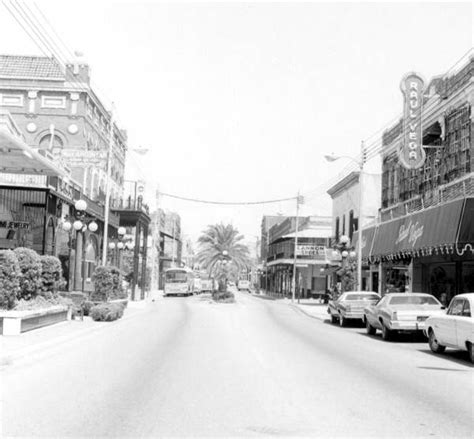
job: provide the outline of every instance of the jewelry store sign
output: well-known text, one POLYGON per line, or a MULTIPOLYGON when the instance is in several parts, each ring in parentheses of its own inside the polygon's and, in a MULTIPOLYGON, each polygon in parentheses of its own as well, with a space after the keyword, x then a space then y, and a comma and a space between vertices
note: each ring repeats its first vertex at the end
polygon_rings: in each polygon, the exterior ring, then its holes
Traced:
POLYGON ((26 230, 30 229, 30 224, 29 222, 17 221, 8 221, 0 220, 0 228, 11 230, 17 230, 21 229, 26 230))
POLYGON ((412 72, 405 75, 401 82, 400 87, 404 97, 403 128, 401 146, 399 152, 399 159, 402 165, 408 169, 417 169, 423 166, 426 156, 422 143, 422 124, 421 120, 424 88, 424 82, 420 75, 412 72))
POLYGON ((297 245, 296 251, 296 255, 299 256, 325 256, 325 247, 320 245, 316 245, 300 244, 302 245, 297 245))

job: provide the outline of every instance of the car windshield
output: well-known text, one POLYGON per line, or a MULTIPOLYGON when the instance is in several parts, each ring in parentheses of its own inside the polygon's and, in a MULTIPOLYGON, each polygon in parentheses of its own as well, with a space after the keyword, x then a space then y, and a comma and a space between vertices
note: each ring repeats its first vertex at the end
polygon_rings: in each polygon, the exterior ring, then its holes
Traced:
POLYGON ((407 294, 406 296, 398 296, 390 298, 390 305, 441 305, 434 297, 428 296, 421 296, 411 295, 407 294))
POLYGON ((380 297, 375 294, 348 294, 345 298, 344 300, 352 301, 359 300, 378 300, 379 298, 380 297))

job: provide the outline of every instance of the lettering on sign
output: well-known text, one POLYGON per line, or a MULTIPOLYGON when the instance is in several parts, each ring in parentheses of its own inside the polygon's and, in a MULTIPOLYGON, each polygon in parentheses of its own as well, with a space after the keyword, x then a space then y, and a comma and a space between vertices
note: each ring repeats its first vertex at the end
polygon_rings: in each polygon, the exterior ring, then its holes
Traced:
POLYGON ((320 245, 297 245, 296 251, 296 255, 299 256, 313 256, 320 255, 324 256, 325 254, 325 247, 320 245))
POLYGON ((11 230, 25 229, 29 229, 30 228, 30 224, 29 222, 17 221, 0 221, 0 228, 3 228, 11 230))
POLYGON ((407 225, 403 224, 400 228, 398 237, 395 243, 398 244, 406 240, 413 248, 415 246, 416 242, 423 234, 424 226, 419 224, 418 222, 413 223, 411 219, 407 225))
POLYGON ((408 169, 417 169, 424 165, 426 155, 422 143, 422 124, 421 120, 424 88, 424 80, 417 74, 412 72, 405 75, 401 82, 400 87, 404 97, 403 127, 402 142, 399 152, 399 158, 402 165, 408 169))

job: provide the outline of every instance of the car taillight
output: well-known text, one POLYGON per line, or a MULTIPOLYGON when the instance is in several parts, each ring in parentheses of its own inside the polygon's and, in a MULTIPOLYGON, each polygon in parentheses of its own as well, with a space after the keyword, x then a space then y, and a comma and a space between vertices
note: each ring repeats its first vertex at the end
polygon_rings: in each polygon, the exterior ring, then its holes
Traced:
POLYGON ((397 312, 392 312, 392 320, 396 320, 398 319, 397 312))

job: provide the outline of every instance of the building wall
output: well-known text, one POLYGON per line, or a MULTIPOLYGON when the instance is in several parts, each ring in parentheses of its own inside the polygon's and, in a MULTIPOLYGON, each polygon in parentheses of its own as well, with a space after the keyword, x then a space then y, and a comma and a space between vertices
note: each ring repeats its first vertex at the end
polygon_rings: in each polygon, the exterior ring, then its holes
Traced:
MULTIPOLYGON (((105 189, 110 116, 89 85, 88 65, 81 66, 74 75, 75 65, 69 65, 61 78, 61 72, 55 72, 56 80, 15 77, 14 72, 9 71, 9 76, 0 77, 0 104, 9 110, 14 120, 25 135, 26 142, 31 146, 49 150, 54 155, 55 159, 70 168, 72 178, 83 187, 84 193, 95 201, 103 201, 105 197, 105 189), (66 78, 77 81, 84 81, 82 89, 78 90, 66 82, 66 78), (54 126, 54 136, 51 149, 51 126, 54 126)), ((114 204, 122 197, 126 148, 126 133, 115 127, 113 153, 111 164, 111 175, 112 179, 111 198, 114 204)), ((40 64, 45 62, 45 58, 37 57, 34 61, 40 64)), ((7 58, 0 56, 0 65, 7 58)), ((10 63, 12 57, 7 57, 10 63)))

